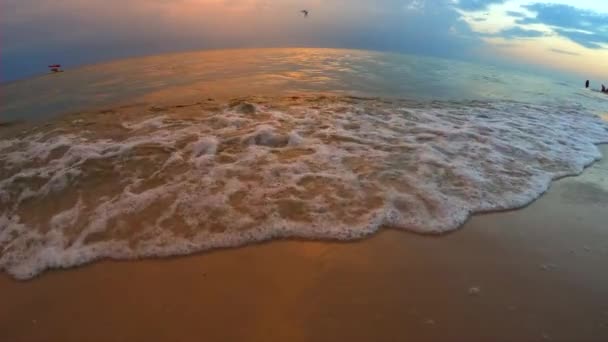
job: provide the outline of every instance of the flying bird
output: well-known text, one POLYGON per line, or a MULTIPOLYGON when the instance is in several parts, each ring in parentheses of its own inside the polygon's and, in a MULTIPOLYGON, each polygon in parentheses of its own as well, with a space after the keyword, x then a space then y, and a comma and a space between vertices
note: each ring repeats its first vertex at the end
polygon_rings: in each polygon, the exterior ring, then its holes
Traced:
POLYGON ((307 10, 303 10, 300 12, 304 14, 304 17, 308 17, 309 13, 309 11, 307 10))

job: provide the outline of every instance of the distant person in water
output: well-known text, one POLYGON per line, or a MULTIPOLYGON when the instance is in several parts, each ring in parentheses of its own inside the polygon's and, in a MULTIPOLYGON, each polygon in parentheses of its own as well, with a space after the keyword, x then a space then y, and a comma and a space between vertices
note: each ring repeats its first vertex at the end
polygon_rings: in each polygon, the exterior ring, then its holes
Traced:
POLYGON ((63 72, 63 70, 61 70, 61 65, 59 64, 53 64, 48 66, 51 72, 54 73, 63 72))
POLYGON ((606 88, 602 83, 601 88, 601 92, 607 92, 606 88))
POLYGON ((585 84, 585 88, 589 88, 589 80, 586 80, 585 84))

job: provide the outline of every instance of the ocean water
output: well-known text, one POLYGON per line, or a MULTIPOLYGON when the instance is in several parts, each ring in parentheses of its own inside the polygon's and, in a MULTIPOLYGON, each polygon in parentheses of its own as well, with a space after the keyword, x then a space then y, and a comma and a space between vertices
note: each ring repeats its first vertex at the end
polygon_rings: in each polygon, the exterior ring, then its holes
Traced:
POLYGON ((608 96, 589 91, 567 79, 552 79, 492 67, 438 59, 362 51, 309 49, 215 51, 150 57, 107 63, 3 85, 4 102, 0 118, 27 122, 0 128, 0 269, 24 280, 50 268, 70 267, 101 258, 133 258, 187 254, 218 247, 231 247, 274 238, 359 239, 385 227, 438 235, 458 228, 474 213, 519 208, 538 198, 555 178, 577 174, 601 156, 596 144, 608 142, 608 124, 600 118, 608 104, 608 96))

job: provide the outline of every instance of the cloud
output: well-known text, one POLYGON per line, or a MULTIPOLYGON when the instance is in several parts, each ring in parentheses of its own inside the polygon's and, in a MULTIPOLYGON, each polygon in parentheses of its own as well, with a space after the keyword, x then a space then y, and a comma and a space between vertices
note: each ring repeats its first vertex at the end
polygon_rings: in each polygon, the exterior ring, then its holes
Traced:
POLYGON ((499 32, 491 34, 485 34, 485 36, 492 37, 499 37, 507 39, 522 38, 533 38, 545 36, 546 34, 545 32, 536 30, 524 29, 518 26, 513 27, 499 32))
POLYGON ((518 18, 524 18, 527 16, 524 13, 515 11, 507 11, 506 14, 511 17, 518 18))
POLYGON ((545 33, 541 31, 524 29, 520 27, 514 27, 509 29, 501 31, 499 34, 506 38, 515 38, 519 37, 526 38, 540 37, 545 35, 545 33))
POLYGON ((580 9, 572 6, 557 4, 550 4, 537 3, 523 6, 525 8, 537 14, 535 18, 527 18, 524 23, 540 23, 552 26, 585 30, 589 29, 608 30, 608 14, 599 13, 593 11, 580 9))
POLYGON ((608 42, 608 34, 589 33, 585 32, 567 30, 563 29, 555 29, 555 32, 562 36, 567 38, 574 42, 587 48, 594 49, 601 49, 605 47, 601 45, 602 43, 607 44, 608 42))
POLYGON ((543 24, 553 28, 556 33, 577 43, 585 47, 593 49, 600 49, 604 47, 600 43, 608 43, 608 14, 585 10, 566 5, 556 4, 546 4, 536 3, 522 7, 536 13, 536 17, 531 17, 519 19, 516 23, 523 24, 543 24))
POLYGON ((506 49, 512 48, 517 46, 516 44, 512 43, 494 43, 493 46, 506 49))
POLYGON ((490 5, 495 4, 501 4, 506 2, 508 0, 459 0, 457 7, 458 7, 463 10, 468 11, 478 11, 483 10, 489 7, 490 5))
POLYGON ((580 56, 580 54, 578 53, 562 50, 561 49, 551 48, 550 51, 561 54, 575 56, 580 56))

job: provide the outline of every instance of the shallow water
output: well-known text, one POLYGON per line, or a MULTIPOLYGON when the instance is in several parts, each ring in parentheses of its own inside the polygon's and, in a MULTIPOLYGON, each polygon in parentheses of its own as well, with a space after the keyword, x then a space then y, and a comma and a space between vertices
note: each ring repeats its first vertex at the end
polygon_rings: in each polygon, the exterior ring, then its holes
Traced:
POLYGON ((121 101, 126 105, 102 110, 86 110, 39 124, 4 130, 0 142, 0 268, 19 278, 29 278, 48 268, 73 266, 103 257, 124 258, 185 254, 212 248, 233 246, 279 237, 359 239, 384 226, 424 233, 444 233, 458 228, 472 213, 522 207, 544 192, 553 178, 580 173, 585 166, 602 157, 595 144, 608 142, 608 125, 595 114, 604 99, 595 93, 572 90, 566 83, 457 62, 356 51, 328 50, 256 50, 203 53, 146 58, 87 68, 60 75, 55 81, 75 96, 56 95, 47 114, 40 109, 46 102, 28 102, 27 98, 51 99, 47 82, 57 75, 11 84, 13 113, 19 118, 48 116, 63 106, 73 109, 121 101), (345 94, 374 95, 378 98, 353 97, 345 94), (549 88, 562 95, 545 95, 549 88), (109 94, 100 101, 95 93, 109 94))
POLYGON ((540 104, 583 106, 587 109, 606 112, 606 96, 582 89, 583 80, 575 81, 564 77, 553 79, 513 70, 505 70, 496 67, 435 58, 352 50, 316 49, 254 49, 250 50, 227 50, 187 53, 131 59, 67 70, 63 73, 47 75, 2 86, 2 104, 0 114, 2 120, 46 118, 65 112, 96 107, 115 107, 117 103, 180 101, 196 100, 201 97, 219 97, 226 98, 253 95, 275 95, 292 92, 330 92, 409 99, 472 100, 509 100, 540 104))

